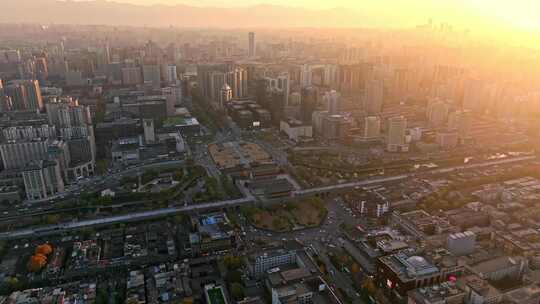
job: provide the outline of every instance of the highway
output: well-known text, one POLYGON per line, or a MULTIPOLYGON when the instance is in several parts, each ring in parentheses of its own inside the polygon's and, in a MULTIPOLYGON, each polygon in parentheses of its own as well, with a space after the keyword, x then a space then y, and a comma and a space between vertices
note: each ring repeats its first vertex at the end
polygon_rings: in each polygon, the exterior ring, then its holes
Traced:
POLYGON ((65 231, 88 227, 108 225, 125 222, 144 220, 161 217, 171 216, 178 213, 191 212, 210 209, 227 208, 253 202, 254 198, 251 196, 239 199, 229 200, 177 207, 167 208, 156 210, 135 213, 109 217, 98 219, 85 220, 32 228, 8 232, 0 233, 0 239, 13 239, 39 236, 58 233, 65 231))
MULTIPOLYGON (((173 215, 177 213, 199 211, 203 210, 224 208, 247 204, 254 202, 255 198, 249 193, 245 193, 246 197, 238 199, 229 200, 177 207, 134 213, 97 219, 87 220, 33 228, 0 233, 0 239, 26 238, 26 237, 57 233, 69 230, 87 227, 107 225, 123 222, 142 220, 173 215)), ((405 174, 394 176, 374 179, 334 185, 301 190, 293 192, 293 196, 297 197, 313 195, 320 193, 339 191, 345 189, 398 181, 414 177, 416 174, 405 174)), ((448 173, 466 169, 472 169, 519 162, 536 159, 536 156, 525 156, 506 159, 501 159, 482 163, 472 164, 467 164, 448 168, 436 169, 428 172, 434 174, 448 173)))
MULTIPOLYGON (((400 175, 366 180, 326 186, 301 190, 293 192, 295 196, 305 196, 314 195, 319 193, 323 193, 355 188, 357 187, 361 187, 375 184, 398 181, 414 177, 414 173, 400 175)), ((425 173, 436 174, 443 174, 467 169, 473 169, 492 166, 495 165, 500 165, 531 160, 536 159, 536 156, 524 156, 518 157, 496 160, 480 163, 466 164, 459 166, 455 166, 447 168, 434 169, 425 173)))

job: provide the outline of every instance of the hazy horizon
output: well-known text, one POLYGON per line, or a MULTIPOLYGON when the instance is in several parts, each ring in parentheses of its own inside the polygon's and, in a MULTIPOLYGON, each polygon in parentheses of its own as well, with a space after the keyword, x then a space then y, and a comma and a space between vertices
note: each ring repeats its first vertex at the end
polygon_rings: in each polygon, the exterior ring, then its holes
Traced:
POLYGON ((3 9, 0 13, 0 22, 7 23, 76 24, 91 25, 97 24, 158 27, 229 28, 297 28, 301 27, 324 28, 411 28, 424 23, 431 19, 436 24, 447 23, 459 31, 470 30, 477 34, 487 34, 494 39, 532 46, 540 45, 537 36, 540 26, 540 20, 536 18, 535 13, 540 10, 540 4, 530 0, 517 0, 512 2, 496 3, 485 0, 468 0, 444 1, 416 0, 402 1, 396 0, 368 1, 340 0, 331 2, 320 0, 313 1, 305 0, 241 0, 232 2, 219 0, 204 0, 200 1, 186 0, 82 0, 73 1, 52 0, 4 0, 3 9), (260 7, 260 5, 272 5, 273 7, 260 7))

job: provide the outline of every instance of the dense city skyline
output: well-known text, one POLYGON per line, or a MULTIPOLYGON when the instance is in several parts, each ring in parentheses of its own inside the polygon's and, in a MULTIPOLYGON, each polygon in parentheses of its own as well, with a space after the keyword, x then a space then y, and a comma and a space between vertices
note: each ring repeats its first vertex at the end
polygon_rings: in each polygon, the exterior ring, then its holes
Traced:
POLYGON ((457 0, 453 1, 403 0, 362 1, 254 0, 222 1, 168 0, 68 1, 46 0, 0 0, 0 304, 540 304, 540 38, 535 17, 540 5, 530 1, 457 0))

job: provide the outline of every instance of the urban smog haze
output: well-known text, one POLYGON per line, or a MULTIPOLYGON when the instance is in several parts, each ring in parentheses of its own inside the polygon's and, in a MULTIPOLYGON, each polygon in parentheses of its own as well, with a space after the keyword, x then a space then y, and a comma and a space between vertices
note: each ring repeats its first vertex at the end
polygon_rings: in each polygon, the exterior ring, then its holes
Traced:
POLYGON ((539 304, 540 298, 540 30, 538 1, 438 0, 288 0, 89 0, 0 0, 0 304, 141 304, 145 303, 226 304, 539 304))

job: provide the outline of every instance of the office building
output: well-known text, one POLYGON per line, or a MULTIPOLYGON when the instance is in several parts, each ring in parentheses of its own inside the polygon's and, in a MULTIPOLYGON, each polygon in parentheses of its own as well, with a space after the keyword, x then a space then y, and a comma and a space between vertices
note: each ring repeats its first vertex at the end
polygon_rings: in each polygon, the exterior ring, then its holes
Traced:
POLYGON ((40 161, 33 161, 32 163, 25 167, 22 173, 27 199, 30 201, 42 200, 49 199, 63 192, 64 192, 64 183, 62 179, 61 172, 58 163, 54 161, 38 160, 40 161))
POLYGON ((391 152, 395 152, 402 151, 406 149, 405 134, 407 125, 407 121, 405 117, 401 116, 396 116, 388 119, 387 128, 387 150, 391 152))

